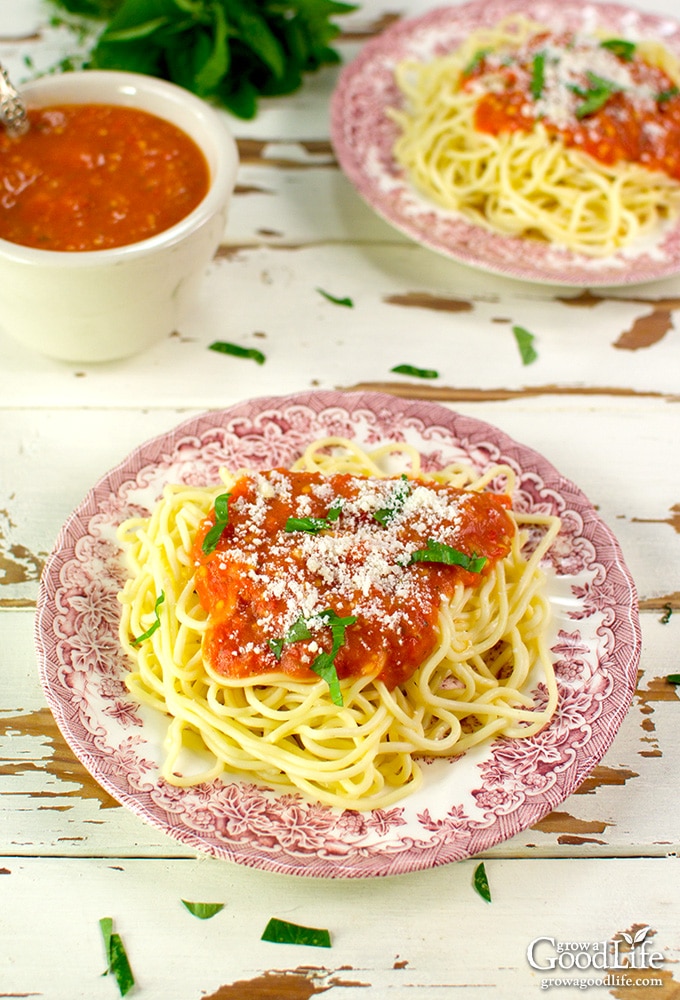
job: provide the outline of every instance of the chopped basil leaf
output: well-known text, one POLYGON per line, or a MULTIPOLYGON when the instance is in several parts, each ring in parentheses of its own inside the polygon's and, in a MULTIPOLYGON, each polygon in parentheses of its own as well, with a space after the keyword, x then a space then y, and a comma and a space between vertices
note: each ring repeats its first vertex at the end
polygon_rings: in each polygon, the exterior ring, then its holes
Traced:
POLYGON ((674 684, 680 685, 680 674, 670 674, 666 678, 669 683, 674 684))
POLYGON ((447 544, 429 538, 425 549, 416 550, 411 554, 410 563, 419 562, 432 562, 458 566, 473 573, 479 573, 487 561, 486 557, 465 554, 447 544))
POLYGON ((133 645, 137 645, 149 638, 160 626, 159 606, 165 601, 165 595, 162 590, 155 602, 154 607, 155 620, 149 628, 141 635, 131 640, 133 645))
POLYGON ((476 868, 474 873, 473 884, 475 889, 482 898, 487 902, 491 902, 491 895, 488 880, 485 869, 484 863, 480 863, 476 868))
POLYGON ((268 922, 260 940, 278 943, 304 945, 316 947, 331 947, 329 930, 307 927, 272 917, 268 922))
POLYGON ((622 39, 608 39, 600 43, 600 47, 607 49, 624 61, 632 61, 636 48, 636 44, 630 41, 622 39))
POLYGON ((116 979, 119 990, 121 996, 125 996, 133 986, 135 981, 121 937, 113 931, 113 919, 107 916, 99 921, 101 931, 104 941, 105 952, 107 961, 107 968, 104 975, 112 974, 116 979))
POLYGON ((680 95, 680 88, 673 86, 663 91, 660 91, 656 96, 657 103, 662 104, 680 95))
POLYGON ((522 362, 525 365, 530 364, 539 357, 534 347, 535 336, 524 328, 516 325, 511 328, 519 349, 522 362))
POLYGON ((209 919, 221 911, 224 907, 225 903, 217 903, 195 902, 189 901, 182 899, 181 902, 191 914, 202 920, 209 919))
POLYGON ((214 506, 215 514, 215 523, 208 531, 203 539, 202 548, 203 553, 207 555, 211 554, 216 548, 229 521, 229 515, 228 502, 230 497, 230 493, 225 493, 216 497, 214 506))
POLYGON ((290 627, 285 637, 270 639, 268 643, 278 661, 281 657, 284 644, 292 643, 312 638, 312 632, 308 623, 317 620, 331 629, 332 641, 331 651, 318 654, 309 668, 328 684, 332 702, 339 707, 344 705, 338 677, 334 662, 338 651, 345 643, 345 629, 355 623, 355 616, 339 617, 333 609, 327 609, 321 613, 306 619, 302 616, 290 627))
POLYGON ((621 90, 620 86, 614 82, 601 77, 589 71, 587 75, 589 86, 587 90, 574 86, 569 87, 573 92, 583 99, 583 103, 578 106, 575 110, 576 117, 580 119, 594 113, 604 106, 612 95, 621 90))
POLYGON ((479 48, 474 54, 470 61, 463 70, 463 75, 466 76, 477 70, 485 58, 492 50, 489 48, 479 48))
POLYGON ((262 352, 254 348, 246 348, 233 343, 222 341, 216 341, 209 345, 209 349, 216 352, 226 354, 237 357, 251 359, 255 361, 259 364, 264 364, 266 357, 262 352))
POLYGON ((338 519, 342 510, 343 503, 342 499, 337 499, 330 507, 328 513, 325 517, 304 517, 300 518, 292 517, 288 518, 284 527, 285 532, 301 531, 313 534, 317 534, 328 527, 338 519))
POLYGON ((388 506, 381 508, 374 512, 373 517, 384 526, 396 516, 402 509, 410 493, 410 486, 406 474, 402 474, 400 482, 396 486, 394 493, 388 506))
POLYGON ((534 57, 532 65, 532 74, 530 86, 530 91, 534 100, 539 100, 542 95, 544 86, 545 52, 539 52, 534 57))
POLYGON ((439 378, 439 373, 437 370, 420 368, 409 364, 400 364, 390 369, 394 373, 408 375, 419 378, 428 379, 439 378))
POLYGON ((320 288, 315 290, 330 302, 337 305, 352 308, 354 304, 352 299, 348 297, 336 297, 320 288))
POLYGON ((664 606, 664 613, 660 620, 662 624, 668 624, 673 613, 673 609, 671 603, 666 603, 664 606))

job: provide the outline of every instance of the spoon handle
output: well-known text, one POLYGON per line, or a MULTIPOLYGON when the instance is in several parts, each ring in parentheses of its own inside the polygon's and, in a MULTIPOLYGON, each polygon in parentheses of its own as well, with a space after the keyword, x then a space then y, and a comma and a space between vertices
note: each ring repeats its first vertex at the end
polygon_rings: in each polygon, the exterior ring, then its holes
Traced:
POLYGON ((4 67, 0 63, 0 121, 6 128, 10 135, 22 135, 28 128, 28 121, 26 108, 17 91, 12 84, 4 67))

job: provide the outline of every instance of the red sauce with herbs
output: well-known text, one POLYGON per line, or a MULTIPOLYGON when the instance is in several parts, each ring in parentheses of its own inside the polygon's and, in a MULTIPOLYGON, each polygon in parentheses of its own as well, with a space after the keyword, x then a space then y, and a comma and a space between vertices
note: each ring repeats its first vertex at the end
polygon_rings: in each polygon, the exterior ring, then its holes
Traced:
POLYGON ((196 591, 210 619, 203 653, 216 672, 228 677, 244 677, 278 670, 305 680, 317 678, 309 664, 322 652, 331 653, 333 645, 332 629, 323 622, 323 611, 330 609, 339 617, 356 619, 346 627, 334 659, 338 677, 377 673, 389 688, 405 681, 435 648, 440 601, 451 596, 457 584, 477 587, 496 562, 507 554, 515 531, 507 497, 403 479, 367 479, 343 474, 331 475, 277 470, 241 478, 231 490, 228 503, 229 518, 214 552, 204 553, 203 540, 216 521, 210 516, 199 532, 194 547, 196 591), (432 562, 410 562, 412 552, 426 547, 431 538, 463 553, 487 558, 480 571, 432 562), (318 518, 318 532, 285 529, 291 516, 311 527, 318 518), (304 639, 294 639, 295 625, 304 620, 311 634, 304 639))
POLYGON ((105 104, 67 104, 29 110, 29 130, 23 136, 11 137, 2 129, 0 136, 0 238, 25 246, 58 251, 84 251, 105 249, 139 242, 168 229, 190 213, 206 195, 209 184, 209 169, 203 153, 189 136, 166 120, 138 109, 105 104))
MULTIPOLYGON (((474 121, 476 130, 490 134, 513 131, 531 131, 540 120, 550 135, 560 137, 567 146, 578 148, 606 166, 625 161, 663 172, 680 181, 680 89, 663 70, 634 55, 634 45, 621 56, 608 49, 603 57, 603 44, 580 48, 572 37, 543 34, 536 37, 503 65, 494 55, 481 57, 464 76, 463 87, 483 90, 484 80, 493 81, 477 102, 474 121), (559 68, 548 82, 536 78, 536 56, 546 57, 547 52, 569 52, 569 67, 558 82, 559 68), (587 101, 593 98, 598 87, 604 99, 601 105, 588 112, 587 101), (549 83, 554 87, 550 98, 546 100, 549 83), (583 56, 581 67, 578 58, 579 51, 583 56)), ((559 65, 555 56, 553 66, 559 65)))

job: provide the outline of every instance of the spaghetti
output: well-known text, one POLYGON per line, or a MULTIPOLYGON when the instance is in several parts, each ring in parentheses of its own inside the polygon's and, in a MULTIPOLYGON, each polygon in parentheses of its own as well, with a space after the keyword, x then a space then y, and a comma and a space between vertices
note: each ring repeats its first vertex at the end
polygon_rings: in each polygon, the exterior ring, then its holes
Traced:
POLYGON ((508 466, 495 467, 481 477, 460 464, 427 475, 415 448, 392 444, 368 452, 341 437, 314 441, 291 470, 221 475, 225 482, 211 487, 169 486, 149 518, 129 519, 119 530, 131 573, 122 591, 121 643, 135 662, 125 682, 135 698, 169 717, 162 776, 171 784, 186 786, 212 780, 226 770, 275 788, 294 789, 328 805, 360 810, 386 807, 418 787, 423 777, 419 758, 451 757, 498 736, 530 737, 546 725, 556 708, 557 691, 546 640, 549 612, 540 565, 560 526, 556 516, 516 514, 509 505, 515 477, 508 466), (399 476, 385 471, 396 464, 403 470, 399 476))
POLYGON ((404 104, 387 112, 400 129, 393 155, 416 188, 446 209, 456 210, 477 224, 503 234, 542 239, 589 256, 606 256, 656 228, 680 209, 680 62, 659 43, 551 32, 548 27, 515 14, 493 28, 476 30, 456 51, 424 63, 408 59, 398 64, 394 76, 404 104))

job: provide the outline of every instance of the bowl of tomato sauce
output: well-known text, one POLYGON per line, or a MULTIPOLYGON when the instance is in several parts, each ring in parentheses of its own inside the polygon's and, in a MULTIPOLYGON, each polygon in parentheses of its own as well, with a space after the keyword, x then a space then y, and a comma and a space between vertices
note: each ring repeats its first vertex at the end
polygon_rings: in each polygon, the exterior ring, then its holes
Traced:
POLYGON ((210 261, 223 238, 238 167, 237 146, 221 114, 181 87, 156 78, 133 73, 90 70, 40 78, 20 88, 28 113, 28 131, 12 136, 0 127, 0 330, 26 346, 51 357, 70 362, 103 362, 132 356, 173 333, 195 299, 210 261))

